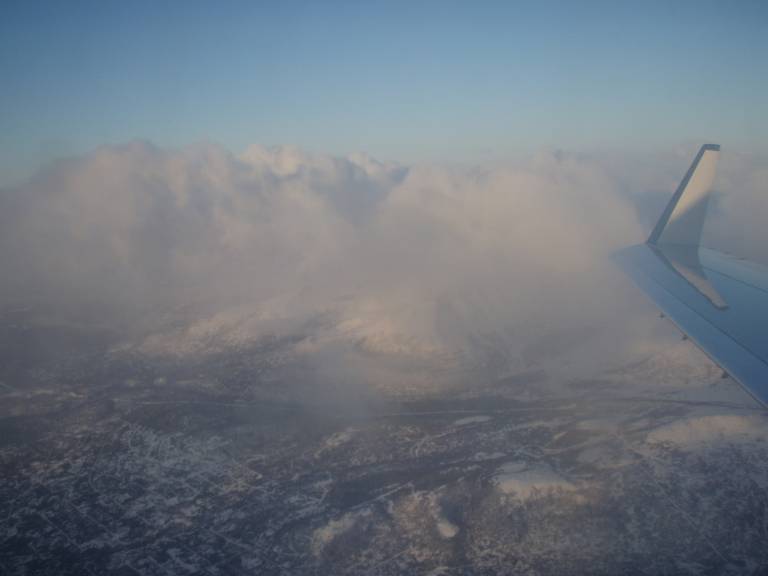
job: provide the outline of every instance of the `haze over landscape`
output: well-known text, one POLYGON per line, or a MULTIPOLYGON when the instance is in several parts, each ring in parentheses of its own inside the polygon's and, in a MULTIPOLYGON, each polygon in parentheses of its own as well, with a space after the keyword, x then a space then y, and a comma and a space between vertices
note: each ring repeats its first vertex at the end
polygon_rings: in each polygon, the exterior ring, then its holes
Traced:
POLYGON ((0 223, 0 574, 607 574, 624 573, 759 574, 768 568, 765 548, 768 419, 760 406, 646 302, 610 259, 618 249, 644 240, 702 142, 716 141, 724 147, 703 243, 768 264, 766 111, 768 12, 761 2, 716 3, 518 3, 446 4, 300 3, 281 6, 141 3, 8 4, 0 36, 0 223))

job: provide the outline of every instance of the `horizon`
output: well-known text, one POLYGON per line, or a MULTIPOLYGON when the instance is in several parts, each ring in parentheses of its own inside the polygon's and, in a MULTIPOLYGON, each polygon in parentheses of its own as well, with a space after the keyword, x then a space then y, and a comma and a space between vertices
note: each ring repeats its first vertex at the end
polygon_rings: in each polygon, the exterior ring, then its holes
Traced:
POLYGON ((595 1, 586 3, 487 3, 472 7, 458 3, 389 4, 386 12, 371 4, 346 3, 273 5, 237 3, 225 9, 204 3, 132 4, 77 2, 63 6, 12 2, 0 27, 0 66, 6 87, 0 97, 0 186, 18 184, 46 163, 61 156, 82 155, 99 146, 143 139, 164 147, 181 147, 195 142, 214 141, 237 153, 253 142, 268 146, 286 144, 340 156, 362 151, 380 159, 402 162, 482 162, 548 148, 652 150, 673 148, 687 142, 718 141, 728 150, 765 155, 768 114, 763 105, 768 88, 768 75, 753 63, 768 54, 767 7, 763 2, 690 2, 633 4, 595 1))

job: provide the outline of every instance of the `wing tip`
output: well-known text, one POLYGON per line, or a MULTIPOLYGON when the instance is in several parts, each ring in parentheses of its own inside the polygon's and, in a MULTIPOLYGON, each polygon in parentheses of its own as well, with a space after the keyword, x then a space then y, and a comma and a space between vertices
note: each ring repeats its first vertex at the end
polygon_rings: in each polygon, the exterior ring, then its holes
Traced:
MULTIPOLYGON (((656 245, 662 240, 662 235, 670 222, 670 218, 699 166, 700 162, 707 152, 714 152, 719 153, 721 148, 720 144, 706 143, 701 146, 686 174, 656 224, 646 242, 647 244, 656 245)), ((689 238, 684 244, 698 245, 704 220, 698 222, 685 234, 692 237, 696 235, 696 239, 689 238)))

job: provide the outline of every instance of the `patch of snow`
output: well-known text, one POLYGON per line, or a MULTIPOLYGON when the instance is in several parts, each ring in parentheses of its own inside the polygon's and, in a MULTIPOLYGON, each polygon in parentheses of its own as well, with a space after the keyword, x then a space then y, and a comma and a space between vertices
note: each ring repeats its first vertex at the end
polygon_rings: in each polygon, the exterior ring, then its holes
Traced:
POLYGON ((353 437, 356 431, 355 429, 351 428, 346 429, 332 434, 325 439, 321 447, 315 452, 315 456, 317 457, 321 455, 326 451, 333 450, 349 442, 353 437))
POLYGON ((492 460, 502 458, 506 456, 506 454, 501 452, 486 453, 481 451, 472 456, 469 460, 476 461, 481 461, 492 460))
POLYGON ((681 445, 692 446, 698 446, 720 442, 734 442, 754 440, 765 436, 766 428, 766 419, 755 415, 720 414, 695 417, 665 425, 654 430, 647 435, 646 442, 653 444, 668 442, 681 445))
POLYGON ((454 524, 445 519, 438 520, 437 527, 439 532, 442 537, 446 539, 450 539, 456 536, 459 532, 459 528, 454 524))
POLYGON ((567 481, 546 465, 538 465, 515 461, 504 464, 495 476, 496 488, 505 494, 512 494, 522 500, 526 500, 538 494, 559 490, 566 491, 572 491, 576 488, 571 482, 567 481))
POLYGON ((350 428, 344 430, 333 434, 326 439, 324 444, 327 449, 330 449, 338 447, 348 442, 352 437, 355 431, 350 428))
POLYGON ((456 426, 462 426, 470 424, 487 422, 491 420, 491 416, 481 415, 476 416, 472 416, 463 418, 457 420, 452 423, 456 426))
POLYGON ((348 513, 337 519, 331 520, 325 525, 315 530, 312 537, 311 544, 311 548, 315 556, 319 556, 327 546, 335 540, 339 536, 343 534, 352 528, 360 517, 370 514, 368 510, 359 512, 348 513))

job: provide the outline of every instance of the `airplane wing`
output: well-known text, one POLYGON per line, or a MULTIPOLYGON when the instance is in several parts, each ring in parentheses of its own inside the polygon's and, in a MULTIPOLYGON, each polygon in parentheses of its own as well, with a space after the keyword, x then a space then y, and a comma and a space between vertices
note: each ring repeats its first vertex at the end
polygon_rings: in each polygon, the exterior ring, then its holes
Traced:
POLYGON ((761 403, 768 408, 768 270, 754 263, 700 247, 700 240, 720 149, 719 145, 705 144, 699 151, 686 175, 664 211, 646 243, 626 248, 614 254, 615 260, 634 281, 685 334, 761 403))

